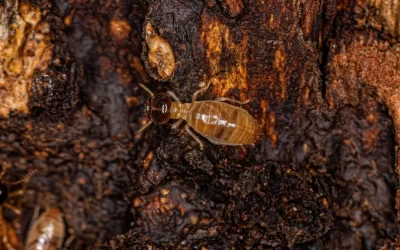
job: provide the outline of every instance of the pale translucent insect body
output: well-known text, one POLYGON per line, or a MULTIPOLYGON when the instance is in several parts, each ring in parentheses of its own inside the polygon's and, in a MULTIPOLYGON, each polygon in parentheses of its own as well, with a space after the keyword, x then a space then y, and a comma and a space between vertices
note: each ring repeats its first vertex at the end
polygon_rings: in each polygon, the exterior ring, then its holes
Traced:
POLYGON ((214 144, 236 146, 254 144, 260 138, 262 133, 259 123, 244 109, 243 109, 224 102, 227 101, 244 104, 238 101, 226 98, 219 98, 215 100, 201 101, 196 101, 198 94, 209 87, 209 84, 193 94, 192 103, 181 103, 177 97, 173 92, 162 93, 155 95, 142 84, 141 87, 148 91, 152 97, 145 106, 145 111, 151 121, 142 128, 138 133, 142 132, 146 128, 153 122, 159 124, 164 124, 170 119, 175 119, 179 120, 173 126, 173 128, 178 128, 182 121, 186 121, 185 129, 200 145, 202 150, 203 144, 200 140, 190 129, 190 127, 214 144))
POLYGON ((59 209, 54 207, 46 210, 38 219, 33 222, 28 233, 25 248, 27 250, 54 250, 61 249, 64 240, 65 234, 65 227, 63 219, 63 215, 59 209))

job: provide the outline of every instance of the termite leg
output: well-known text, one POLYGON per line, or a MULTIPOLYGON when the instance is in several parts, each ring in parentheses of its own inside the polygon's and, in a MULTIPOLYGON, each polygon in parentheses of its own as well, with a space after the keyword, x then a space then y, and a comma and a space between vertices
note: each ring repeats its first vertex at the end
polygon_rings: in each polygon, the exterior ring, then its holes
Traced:
POLYGON ((249 99, 244 102, 243 102, 229 98, 224 97, 220 97, 216 99, 213 101, 224 102, 231 102, 236 103, 240 105, 242 105, 246 104, 250 102, 250 99, 249 99))
POLYGON ((64 244, 67 249, 69 249, 71 244, 75 239, 76 238, 75 235, 71 235, 65 242, 65 244, 64 244))
POLYGON ((24 190, 20 189, 21 190, 14 191, 8 194, 8 198, 16 197, 21 196, 25 193, 24 190))
POLYGON ((21 210, 7 203, 4 203, 3 206, 11 210, 17 215, 21 215, 21 210))
POLYGON ((192 104, 195 102, 199 93, 206 90, 207 89, 208 89, 211 83, 212 82, 208 82, 208 84, 202 86, 201 89, 194 92, 192 98, 192 104))
POLYGON ((205 137, 212 143, 218 145, 227 145, 234 146, 231 144, 227 143, 223 143, 212 139, 208 137, 205 137))
POLYGON ((152 124, 152 121, 149 122, 140 128, 136 133, 136 135, 141 133, 152 124))
POLYGON ((189 125, 187 125, 186 124, 185 129, 193 138, 194 139, 199 143, 200 147, 200 148, 202 151, 204 147, 202 142, 190 129, 189 125))
POLYGON ((139 86, 147 92, 148 92, 150 96, 154 96, 154 95, 151 90, 150 90, 143 84, 139 83, 139 86))
POLYGON ((66 241, 65 240, 64 246, 68 249, 70 249, 72 243, 75 239, 76 238, 75 235, 71 235, 71 237, 70 235, 66 241))
POLYGON ((180 126, 183 121, 183 119, 179 119, 179 120, 175 122, 172 126, 172 129, 176 129, 180 126))
POLYGON ((167 94, 171 96, 176 102, 181 103, 181 102, 174 92, 170 91, 167 91, 167 94))

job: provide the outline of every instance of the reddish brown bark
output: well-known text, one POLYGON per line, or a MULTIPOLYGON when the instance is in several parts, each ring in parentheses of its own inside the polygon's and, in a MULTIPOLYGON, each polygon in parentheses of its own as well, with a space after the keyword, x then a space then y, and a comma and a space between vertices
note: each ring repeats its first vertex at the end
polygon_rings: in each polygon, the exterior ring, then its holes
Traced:
MULTIPOLYGON (((24 212, 16 221, 22 222, 22 233, 18 236, 23 242, 34 207, 59 207, 64 214, 67 236, 76 237, 70 246, 76 249, 149 249, 231 249, 370 249, 390 247, 400 228, 396 221, 395 198, 397 179, 395 172, 395 146, 398 141, 397 87, 399 83, 398 20, 396 13, 387 8, 389 1, 357 1, 309 0, 287 1, 230 0, 188 1, 157 0, 141 1, 71 1, 57 0, 51 5, 44 0, 16 2, 25 8, 12 8, 2 3, 1 18, 8 20, 35 11, 41 15, 40 24, 49 26, 48 30, 37 24, 22 30, 23 47, 5 46, 21 52, 17 57, 1 50, 3 73, 0 77, 6 84, 0 97, 19 105, 0 105, 0 160, 11 167, 4 178, 17 179, 33 168, 40 170, 27 185, 27 193, 22 200, 24 212), (205 145, 204 152, 186 132, 171 130, 169 125, 151 127, 138 136, 134 133, 148 121, 142 110, 149 95, 137 86, 142 82, 154 92, 172 90, 183 102, 189 102, 193 93, 200 88, 201 82, 211 82, 211 87, 199 98, 203 100, 225 97, 251 102, 241 107, 252 113, 262 126, 265 137, 253 147, 234 147, 215 145, 202 138, 205 145), (30 53, 29 31, 42 37, 34 47, 43 54, 30 53), (12 62, 32 62, 33 73, 18 71, 12 62), (20 90, 14 82, 27 81, 24 98, 18 99, 20 90)), ((11 29, 11 23, 2 22, 0 32, 11 29)), ((8 222, 14 218, 11 214, 4 214, 8 222)))

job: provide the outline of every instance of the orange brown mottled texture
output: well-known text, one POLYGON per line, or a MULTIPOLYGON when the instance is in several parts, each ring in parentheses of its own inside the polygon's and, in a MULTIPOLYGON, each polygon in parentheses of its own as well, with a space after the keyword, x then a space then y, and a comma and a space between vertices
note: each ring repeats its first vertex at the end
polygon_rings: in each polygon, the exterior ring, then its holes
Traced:
POLYGON ((131 28, 127 20, 121 19, 113 19, 110 23, 110 33, 115 36, 118 40, 122 40, 128 38, 131 31, 131 28))
POLYGON ((17 1, 5 1, 3 6, 0 11, 0 20, 2 20, 0 30, 0 53, 1 61, 0 80, 0 116, 8 117, 9 112, 14 111, 24 113, 28 113, 28 103, 30 94, 28 90, 32 83, 32 77, 35 71, 45 71, 47 68, 52 57, 52 47, 50 43, 50 24, 41 20, 41 11, 38 6, 33 6, 28 3, 21 3, 17 1))
POLYGON ((63 112, 74 108, 79 101, 78 92, 78 84, 81 74, 81 67, 70 55, 66 45, 65 35, 61 19, 53 15, 45 1, 34 2, 13 0, 4 2, 0 7, 0 109, 0 117, 7 117, 11 114, 26 116, 33 113, 39 109, 49 115, 61 117, 63 112))
MULTIPOLYGON (((335 102, 343 102, 355 105, 359 104, 359 92, 362 85, 364 88, 373 87, 376 91, 378 96, 391 110, 396 122, 398 116, 400 100, 398 96, 400 93, 400 76, 398 73, 400 69, 400 52, 394 48, 390 48, 388 43, 376 41, 360 40, 352 43, 346 48, 340 48, 344 52, 333 56, 329 66, 329 69, 332 74, 332 82, 329 89, 328 95, 328 99, 331 106, 335 105, 335 102)), ((396 124, 396 128, 400 128, 400 119, 396 124)))
MULTIPOLYGON (((339 38, 331 45, 330 52, 330 57, 328 66, 329 76, 329 84, 327 90, 327 99, 331 109, 336 109, 348 105, 355 106, 369 106, 362 101, 365 95, 373 96, 387 107, 392 118, 395 129, 395 141, 400 144, 400 52, 397 46, 393 46, 387 41, 376 35, 373 30, 368 30, 363 32, 349 29, 342 31, 339 38)), ((371 152, 376 148, 382 132, 379 128, 373 128, 362 131, 362 141, 365 152, 371 152)), ((374 125, 377 121, 377 114, 371 110, 367 116, 366 122, 374 125)), ((400 152, 396 147, 397 153, 396 170, 398 174, 400 169, 400 164, 399 160, 400 152)), ((399 192, 397 192, 396 205, 398 212, 400 207, 399 192)), ((399 212, 397 217, 400 218, 399 212)))
MULTIPOLYGON (((368 4, 368 5, 373 7, 377 9, 374 14, 379 16, 382 19, 378 20, 392 35, 399 37, 400 35, 400 1, 396 0, 365 0, 368 4)), ((375 10, 370 10, 373 11, 375 10)))
POLYGON ((206 57, 210 76, 208 80, 212 83, 216 92, 221 96, 226 96, 232 89, 239 89, 243 93, 241 96, 241 100, 245 102, 248 98, 246 94, 247 86, 247 67, 246 69, 248 36, 243 36, 240 41, 233 42, 233 36, 228 26, 218 21, 218 19, 208 20, 204 17, 201 36, 202 43, 206 49, 206 57), (225 62, 227 53, 230 55, 230 60, 237 62, 227 69, 223 66, 225 62))
POLYGON ((330 76, 332 80, 327 93, 329 102, 331 107, 346 104, 350 104, 355 106, 360 103, 360 92, 364 90, 375 92, 380 101, 386 104, 390 111, 393 118, 396 129, 396 139, 399 144, 400 140, 400 53, 398 49, 391 47, 388 43, 381 41, 373 40, 373 37, 360 37, 345 48, 339 47, 342 52, 332 56, 329 66, 330 76))
POLYGON ((355 1, 337 0, 337 11, 346 11, 347 13, 351 13, 351 18, 353 19, 355 27, 362 28, 368 27, 370 30, 374 30, 378 31, 386 36, 387 40, 395 39, 398 40, 400 36, 400 2, 397 0, 363 0, 355 1))
POLYGON ((318 42, 318 47, 322 48, 326 34, 326 29, 329 30, 329 25, 324 26, 324 20, 320 18, 317 13, 323 12, 326 16, 333 15, 332 10, 328 8, 324 5, 322 1, 299 1, 299 12, 300 18, 299 23, 303 36, 306 41, 313 40, 318 42), (322 32, 317 32, 320 28, 322 32))
MULTIPOLYGON (((252 111, 262 125, 263 124, 272 145, 279 148, 280 143, 278 134, 283 128, 280 124, 285 123, 285 127, 290 127, 281 114, 285 109, 287 117, 292 115, 292 104, 296 102, 300 105, 307 105, 315 100, 318 81, 314 74, 319 75, 318 63, 316 63, 317 57, 308 57, 308 52, 317 52, 307 41, 317 41, 321 47, 323 32, 318 32, 318 26, 323 23, 318 14, 327 6, 320 2, 300 2, 296 1, 276 3, 261 1, 254 1, 248 9, 240 14, 240 21, 236 21, 214 13, 219 8, 211 4, 201 12, 200 51, 194 46, 195 51, 205 54, 195 58, 198 71, 203 73, 200 79, 192 80, 192 85, 197 86, 203 81, 210 81, 212 85, 212 91, 216 96, 233 97, 242 101, 250 100, 260 108, 252 111), (264 112, 266 106, 271 114, 265 117, 264 112), (293 93, 302 93, 299 96, 293 93), (303 99, 303 93, 307 95, 303 99), (278 125, 279 129, 274 128, 278 125)), ((232 2, 222 1, 222 7, 225 8, 232 2)), ((193 37, 192 44, 198 44, 197 37, 193 37)), ((240 5, 240 0, 236 4, 240 5)))
POLYGON ((222 3, 224 9, 228 12, 229 16, 234 17, 235 17, 242 13, 244 6, 243 0, 223 0, 222 3))
POLYGON ((278 135, 275 130, 274 128, 275 126, 275 115, 273 112, 269 112, 268 107, 268 103, 266 102, 268 101, 262 100, 260 104, 260 105, 262 109, 262 113, 261 118, 264 123, 260 125, 263 126, 265 128, 265 132, 268 136, 270 138, 271 144, 272 145, 275 147, 277 145, 278 139, 278 135))

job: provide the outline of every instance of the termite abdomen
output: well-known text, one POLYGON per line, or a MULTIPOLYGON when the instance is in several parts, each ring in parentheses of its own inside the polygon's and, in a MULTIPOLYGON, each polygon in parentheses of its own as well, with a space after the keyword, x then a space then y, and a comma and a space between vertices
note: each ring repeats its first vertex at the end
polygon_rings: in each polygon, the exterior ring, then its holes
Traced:
POLYGON ((245 110, 223 102, 208 101, 194 102, 187 118, 187 122, 192 128, 215 144, 230 145, 247 145, 255 143, 261 134, 260 126, 256 120, 245 110))
POLYGON ((46 211, 32 224, 27 236, 25 250, 52 250, 61 249, 65 234, 65 227, 63 219, 63 215, 58 208, 50 208, 46 211))

